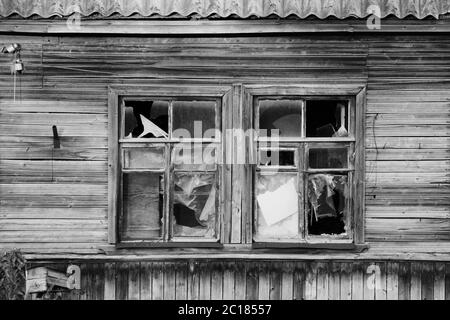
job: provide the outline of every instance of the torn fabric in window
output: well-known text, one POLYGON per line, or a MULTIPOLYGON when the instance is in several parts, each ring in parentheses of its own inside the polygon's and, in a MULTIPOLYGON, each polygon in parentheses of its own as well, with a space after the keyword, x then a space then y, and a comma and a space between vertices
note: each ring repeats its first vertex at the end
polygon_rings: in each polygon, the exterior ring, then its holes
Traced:
POLYGON ((168 138, 168 125, 169 121, 168 112, 168 102, 162 101, 126 101, 125 106, 125 120, 124 137, 125 139, 134 138, 168 138))
POLYGON ((173 232, 175 237, 198 237, 213 238, 215 235, 216 213, 216 179, 215 174, 185 173, 174 173, 174 190, 173 213, 174 219, 173 232))
POLYGON ((257 231, 257 236, 263 238, 287 238, 298 237, 299 233, 299 218, 298 189, 297 185, 298 181, 297 174, 293 173, 278 173, 276 174, 258 174, 256 184, 256 196, 258 208, 257 231))
POLYGON ((309 226, 308 230, 310 235, 340 235, 346 233, 346 203, 349 195, 348 186, 348 177, 344 175, 315 174, 308 177, 308 194, 309 212, 308 214, 309 226))
POLYGON ((124 217, 122 233, 123 240, 142 240, 159 239, 162 235, 163 192, 164 181, 163 174, 159 173, 145 172, 131 172, 123 174, 123 207, 124 217))

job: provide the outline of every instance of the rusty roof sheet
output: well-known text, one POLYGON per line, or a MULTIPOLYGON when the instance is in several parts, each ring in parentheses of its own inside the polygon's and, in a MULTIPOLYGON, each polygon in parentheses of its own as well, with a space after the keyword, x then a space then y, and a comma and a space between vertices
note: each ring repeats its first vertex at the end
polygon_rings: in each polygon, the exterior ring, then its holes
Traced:
POLYGON ((77 13, 86 16, 97 14, 106 17, 116 14, 127 17, 133 14, 139 14, 146 17, 154 15, 165 16, 176 14, 186 17, 195 14, 205 17, 216 15, 221 17, 236 16, 242 18, 255 17, 267 17, 273 15, 283 18, 292 15, 302 18, 313 16, 323 19, 332 16, 342 19, 350 17, 364 18, 369 15, 371 6, 378 6, 382 18, 392 15, 402 19, 410 15, 420 19, 430 16, 437 18, 441 15, 450 13, 450 0, 0 0, 0 17, 6 17, 17 14, 25 18, 35 15, 45 18, 56 16, 65 17, 77 13))

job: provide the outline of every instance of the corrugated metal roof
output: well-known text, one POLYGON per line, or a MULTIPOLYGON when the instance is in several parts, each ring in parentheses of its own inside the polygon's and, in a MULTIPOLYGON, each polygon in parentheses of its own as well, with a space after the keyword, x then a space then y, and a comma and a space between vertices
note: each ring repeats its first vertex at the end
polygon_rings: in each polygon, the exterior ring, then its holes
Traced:
POLYGON ((56 16, 69 16, 75 13, 79 13, 83 16, 89 16, 96 13, 106 17, 116 14, 128 16, 136 13, 147 17, 153 15, 168 16, 174 14, 185 16, 196 14, 205 17, 216 15, 223 17, 234 15, 244 19, 251 16, 264 17, 272 15, 283 17, 294 15, 303 18, 313 15, 322 19, 332 16, 339 18, 357 17, 362 18, 368 16, 368 10, 370 6, 375 5, 379 6, 382 17, 393 15, 399 18, 403 18, 410 15, 420 19, 430 16, 437 17, 450 12, 450 0, 0 0, 0 16, 7 17, 13 14, 17 14, 23 17, 29 17, 35 15, 45 18, 56 16))

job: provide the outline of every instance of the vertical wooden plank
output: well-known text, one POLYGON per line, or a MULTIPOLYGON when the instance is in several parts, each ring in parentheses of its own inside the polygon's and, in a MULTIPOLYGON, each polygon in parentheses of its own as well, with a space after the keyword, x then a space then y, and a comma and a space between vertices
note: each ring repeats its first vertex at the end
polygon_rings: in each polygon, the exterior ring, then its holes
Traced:
POLYGON ((294 283, 294 264, 292 263, 284 263, 285 267, 283 267, 281 277, 281 299, 284 300, 293 300, 294 298, 293 293, 294 283))
POLYGON ((269 274, 267 262, 260 269, 258 281, 258 299, 261 300, 269 300, 270 282, 269 278, 269 274))
POLYGON ((225 264, 225 268, 223 272, 223 299, 226 300, 233 300, 235 295, 235 277, 233 269, 235 267, 231 264, 225 264))
POLYGON ((352 286, 352 300, 359 301, 363 300, 364 298, 364 288, 365 284, 364 279, 364 264, 356 262, 354 262, 352 268, 352 280, 351 278, 352 286))
POLYGON ((423 263, 422 265, 421 280, 421 299, 424 300, 434 300, 434 274, 435 272, 434 267, 434 263, 423 263))
POLYGON ((116 300, 127 300, 128 298, 128 286, 129 268, 128 263, 117 263, 116 266, 116 300))
POLYGON ((375 299, 378 300, 386 300, 387 298, 387 291, 386 286, 387 288, 386 267, 386 263, 384 262, 380 262, 376 264, 379 268, 379 273, 378 270, 376 274, 375 289, 375 299))
POLYGON ((445 300, 445 263, 443 263, 439 262, 435 264, 434 281, 434 300, 445 300))
POLYGON ((246 270, 247 270, 246 281, 246 299, 249 300, 257 300, 258 298, 258 294, 259 290, 258 275, 259 269, 257 265, 253 262, 249 262, 251 263, 247 263, 246 270))
POLYGON ((310 262, 309 261, 306 265, 305 270, 306 274, 305 279, 305 299, 308 300, 316 300, 317 298, 317 267, 316 263, 310 262))
POLYGON ((147 262, 141 262, 140 265, 140 299, 143 300, 151 300, 152 298, 152 272, 151 263, 147 262))
POLYGON ((135 262, 131 262, 133 263, 129 263, 129 270, 128 291, 128 300, 140 300, 140 267, 139 263, 135 262))
POLYGON ((331 264, 330 262, 329 285, 329 299, 332 300, 340 300, 340 263, 338 262, 332 262, 331 264))
POLYGON ((387 265, 387 299, 390 300, 398 300, 399 297, 398 280, 399 264, 395 262, 388 262, 387 265))
POLYGON ((186 300, 188 295, 187 296, 188 280, 187 274, 188 270, 188 266, 187 263, 180 263, 177 265, 175 278, 176 278, 175 299, 178 300, 186 300))
POLYGON ((412 262, 411 265, 411 300, 421 300, 421 263, 417 262, 412 262))
POLYGON ((198 265, 194 263, 190 263, 189 265, 188 272, 188 300, 199 300, 200 282, 200 269, 198 265))
POLYGON ((273 263, 273 268, 269 272, 269 300, 281 300, 282 284, 282 263, 273 263))
POLYGON ((320 300, 327 300, 329 299, 328 274, 328 263, 320 262, 317 266, 317 299, 320 300))
MULTIPOLYGON (((224 152, 221 154, 224 160, 222 177, 223 177, 222 195, 223 209, 223 222, 221 227, 223 243, 231 243, 232 215, 233 205, 231 197, 228 195, 232 195, 233 185, 232 181, 233 175, 232 159, 233 157, 233 148, 231 131, 227 130, 223 136, 224 152)), ((222 112, 223 116, 222 125, 223 128, 233 128, 233 90, 231 90, 224 95, 222 102, 222 112)))
POLYGON ((408 262, 403 262, 399 264, 398 281, 399 300, 410 300, 411 298, 411 292, 410 287, 411 289, 411 264, 408 262))
POLYGON ((351 275, 352 267, 351 263, 341 263, 340 266, 340 299, 343 300, 351 300, 352 298, 352 282, 351 275))
POLYGON ((175 300, 176 275, 176 270, 175 272, 176 264, 174 263, 165 263, 163 275, 164 279, 164 287, 163 292, 164 300, 175 300))
POLYGON ((294 264, 293 269, 293 299, 296 300, 303 300, 305 299, 305 295, 306 289, 305 290, 306 282, 306 264, 303 262, 299 262, 294 264))
POLYGON ((222 269, 217 264, 212 271, 211 274, 211 299, 214 300, 222 300, 223 296, 223 274, 222 269))
MULTIPOLYGON (((232 201, 231 224, 231 243, 236 244, 241 243, 242 213, 242 208, 243 204, 242 199, 245 189, 245 168, 243 159, 245 159, 246 151, 244 141, 237 141, 233 136, 233 140, 231 142, 233 153, 233 161, 232 172, 233 179, 232 190, 232 201)), ((242 85, 233 85, 233 96, 232 100, 233 110, 233 129, 236 129, 236 132, 240 132, 243 125, 243 114, 242 85)))
POLYGON ((164 266, 163 263, 159 262, 155 262, 153 263, 152 264, 152 299, 155 300, 163 300, 164 294, 164 281, 163 270, 164 266))
POLYGON ((88 298, 88 293, 90 284, 89 281, 90 283, 89 275, 90 277, 89 270, 89 265, 87 264, 82 264, 80 265, 81 277, 81 283, 80 300, 87 300, 88 298))
POLYGON ((106 263, 105 266, 105 278, 104 299, 107 300, 115 300, 116 298, 115 294, 116 282, 116 276, 115 263, 106 263))
POLYGON ((366 300, 375 300, 375 292, 377 275, 376 275, 378 268, 377 270, 378 265, 372 262, 368 263, 363 263, 364 284, 363 299, 366 300))
POLYGON ((450 300, 450 263, 448 263, 446 264, 445 279, 445 298, 446 300, 450 300))
POLYGON ((94 291, 95 293, 93 299, 96 300, 104 300, 105 296, 104 294, 105 280, 105 268, 104 264, 94 264, 93 268, 94 274, 94 291))
POLYGON ((235 300, 245 300, 246 294, 246 267, 245 263, 241 262, 238 267, 235 274, 235 300))
POLYGON ((203 265, 200 272, 199 297, 200 300, 210 300, 211 298, 211 271, 209 265, 210 264, 207 264, 203 265))

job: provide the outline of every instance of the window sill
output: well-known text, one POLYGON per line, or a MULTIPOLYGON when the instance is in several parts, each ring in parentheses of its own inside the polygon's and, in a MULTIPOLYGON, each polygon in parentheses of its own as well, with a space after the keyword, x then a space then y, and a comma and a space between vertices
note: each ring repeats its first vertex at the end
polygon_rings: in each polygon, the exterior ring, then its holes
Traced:
POLYGON ((165 248, 169 249, 174 248, 172 249, 183 248, 214 248, 219 249, 223 248, 223 244, 216 242, 164 242, 166 243, 160 242, 123 242, 116 245, 116 249, 122 249, 145 248, 165 248))
POLYGON ((365 244, 343 243, 295 243, 277 242, 279 243, 271 242, 265 243, 253 243, 252 249, 293 249, 318 250, 331 250, 355 252, 359 253, 369 248, 369 245, 365 244))

